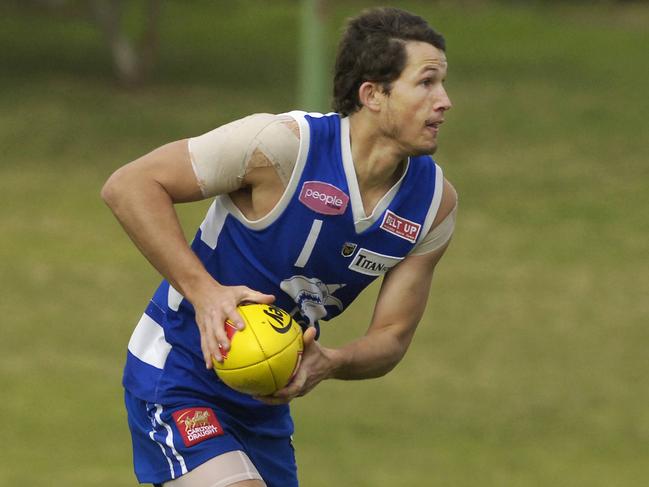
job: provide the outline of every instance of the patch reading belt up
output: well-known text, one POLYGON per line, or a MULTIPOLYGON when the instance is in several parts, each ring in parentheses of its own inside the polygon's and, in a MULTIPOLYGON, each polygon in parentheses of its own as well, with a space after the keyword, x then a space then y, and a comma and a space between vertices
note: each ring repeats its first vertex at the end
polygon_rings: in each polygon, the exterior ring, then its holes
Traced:
POLYGON ((344 213, 347 207, 349 200, 349 196, 339 188, 328 183, 317 181, 306 181, 303 185, 298 199, 309 208, 315 212, 327 215, 339 215, 344 213))
POLYGON ((223 435, 224 431, 212 409, 208 408, 189 408, 173 412, 172 416, 183 439, 185 446, 189 447, 201 442, 209 438, 223 435))
POLYGON ((399 216, 389 210, 387 210, 382 221, 381 228, 386 231, 406 240, 412 243, 415 243, 421 229, 421 225, 399 216))
POLYGON ((400 262, 403 258, 386 255, 370 251, 362 247, 354 257, 348 268, 352 270, 366 275, 377 276, 383 275, 400 262))

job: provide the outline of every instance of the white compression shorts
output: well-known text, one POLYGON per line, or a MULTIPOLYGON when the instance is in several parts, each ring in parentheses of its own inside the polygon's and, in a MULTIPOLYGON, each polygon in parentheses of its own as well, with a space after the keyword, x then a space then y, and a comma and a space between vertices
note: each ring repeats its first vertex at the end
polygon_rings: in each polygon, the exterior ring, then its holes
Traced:
POLYGON ((238 450, 225 453, 213 458, 182 476, 176 479, 163 483, 164 487, 226 487, 235 483, 247 480, 258 480, 262 482, 260 485, 266 485, 263 481, 261 476, 246 454, 238 450))

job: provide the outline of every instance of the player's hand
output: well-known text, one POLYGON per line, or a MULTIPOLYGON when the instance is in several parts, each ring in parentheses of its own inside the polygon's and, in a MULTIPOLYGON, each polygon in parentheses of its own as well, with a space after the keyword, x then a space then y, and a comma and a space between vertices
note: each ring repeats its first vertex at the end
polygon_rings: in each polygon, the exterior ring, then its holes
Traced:
POLYGON ((330 376, 332 365, 327 349, 323 347, 315 340, 316 330, 314 327, 310 327, 303 333, 303 339, 304 347, 302 359, 299 367, 295 375, 291 381, 287 386, 271 395, 265 396, 255 396, 256 399, 266 404, 273 405, 286 404, 296 397, 301 397, 308 393, 319 383, 330 376))
POLYGON ((219 362, 223 360, 222 352, 227 352, 230 347, 230 341, 225 330, 225 323, 227 319, 239 330, 244 328, 245 323, 237 310, 237 306, 245 302, 268 304, 272 303, 276 298, 272 295, 264 294, 253 290, 245 286, 223 286, 214 281, 212 285, 196 294, 190 300, 195 308, 195 317, 200 333, 201 347, 207 369, 213 367, 213 359, 219 362))

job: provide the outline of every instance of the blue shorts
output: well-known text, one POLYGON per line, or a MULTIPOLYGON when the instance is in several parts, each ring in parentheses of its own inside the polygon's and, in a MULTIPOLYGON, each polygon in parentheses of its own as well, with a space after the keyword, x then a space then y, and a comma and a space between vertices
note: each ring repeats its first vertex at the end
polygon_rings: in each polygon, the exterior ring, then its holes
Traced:
POLYGON ((298 487, 296 461, 290 437, 278 438, 255 435, 237 426, 235 421, 215 411, 214 405, 200 400, 190 399, 185 403, 168 408, 162 405, 148 403, 133 396, 129 391, 125 391, 125 402, 128 415, 128 422, 132 437, 134 469, 139 483, 161 484, 178 477, 190 471, 214 457, 230 451, 240 450, 246 453, 269 487, 298 487))

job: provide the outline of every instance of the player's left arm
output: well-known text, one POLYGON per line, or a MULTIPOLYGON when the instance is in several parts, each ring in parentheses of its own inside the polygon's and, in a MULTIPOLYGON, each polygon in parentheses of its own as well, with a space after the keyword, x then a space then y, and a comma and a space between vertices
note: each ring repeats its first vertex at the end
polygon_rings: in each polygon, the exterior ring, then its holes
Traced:
MULTIPOLYGON (((380 377, 394 368, 404 356, 411 342, 418 324, 425 310, 434 271, 449 245, 450 239, 439 248, 424 254, 408 256, 385 276, 377 300, 370 324, 365 335, 340 348, 327 348, 314 341, 315 330, 310 328, 304 333, 305 348, 301 366, 292 382, 272 397, 261 398, 265 403, 278 404, 306 394, 324 379, 354 380, 380 377)), ((444 193, 438 214, 433 225, 433 229, 454 212, 457 205, 457 195, 453 187, 445 180, 444 193)))
POLYGON ((379 377, 386 374, 396 366, 404 356, 411 342, 418 324, 425 310, 431 284, 434 269, 447 248, 448 244, 438 250, 424 255, 409 256, 386 276, 381 287, 369 328, 364 336, 342 348, 330 351, 337 366, 332 370, 331 378, 353 380, 379 377))

